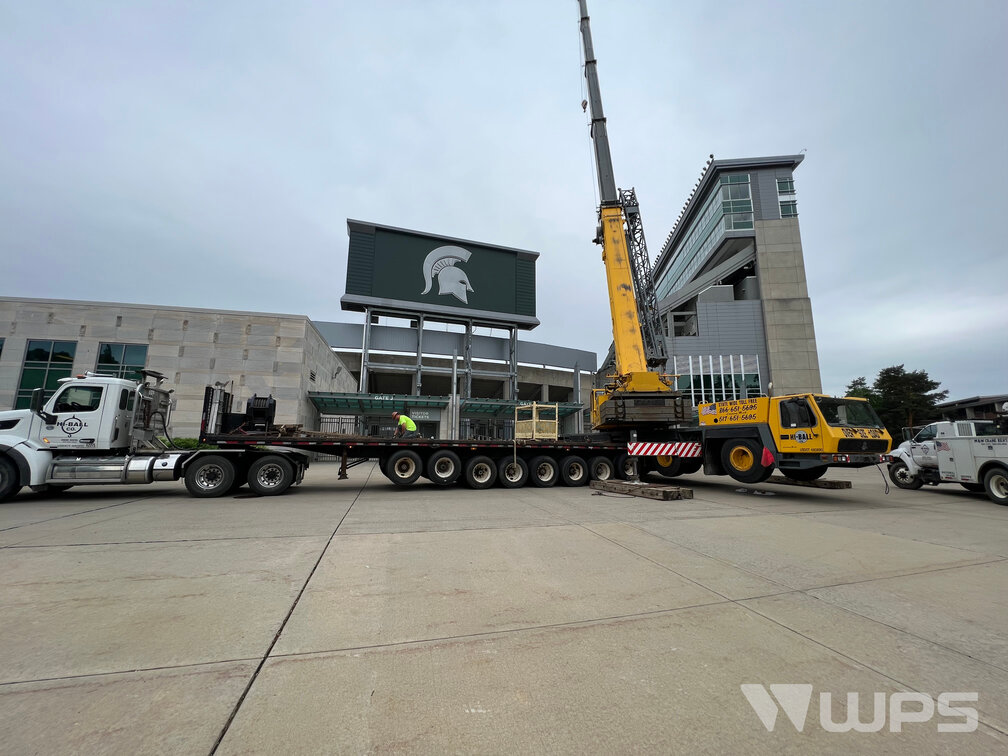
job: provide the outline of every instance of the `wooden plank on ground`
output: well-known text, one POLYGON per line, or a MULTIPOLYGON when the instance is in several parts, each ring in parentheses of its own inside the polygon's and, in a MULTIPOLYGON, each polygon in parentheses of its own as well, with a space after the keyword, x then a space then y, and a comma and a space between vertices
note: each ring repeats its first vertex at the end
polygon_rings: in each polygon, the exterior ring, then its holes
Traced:
POLYGON ((624 494, 666 501, 670 500, 689 499, 694 498, 692 489, 676 486, 609 480, 611 481, 590 481, 591 488, 607 492, 624 494))
POLYGON ((782 475, 773 475, 765 482, 786 485, 824 489, 851 489, 852 485, 851 481, 833 480, 795 481, 782 475))

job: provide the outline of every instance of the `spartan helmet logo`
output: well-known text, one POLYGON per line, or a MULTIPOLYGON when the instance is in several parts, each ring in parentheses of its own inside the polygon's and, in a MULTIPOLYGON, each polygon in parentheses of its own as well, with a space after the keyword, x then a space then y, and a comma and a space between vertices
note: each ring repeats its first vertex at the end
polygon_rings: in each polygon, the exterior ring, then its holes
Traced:
POLYGON ((454 265, 459 262, 467 262, 472 253, 462 248, 454 246, 441 246, 431 251, 425 259, 423 266, 425 289, 421 294, 427 294, 431 290, 434 276, 439 284, 439 295, 451 294, 467 305, 467 292, 474 292, 465 272, 454 265))

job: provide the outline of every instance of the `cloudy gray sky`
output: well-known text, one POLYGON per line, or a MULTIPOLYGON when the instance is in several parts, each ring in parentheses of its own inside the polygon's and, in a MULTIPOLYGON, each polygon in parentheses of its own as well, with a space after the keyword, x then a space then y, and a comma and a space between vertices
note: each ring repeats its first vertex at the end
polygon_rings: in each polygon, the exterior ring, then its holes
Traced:
MULTIPOLYGON (((540 327, 524 338, 605 353, 611 337, 602 263, 594 245, 595 183, 583 96, 577 4, 573 0, 304 2, 0 2, 0 295, 94 300, 301 313, 318 320, 356 320, 341 310, 349 217, 542 252, 538 265, 540 327)), ((709 152, 723 158, 808 152, 796 175, 802 236, 825 390, 837 394, 853 378, 895 364, 926 370, 956 397, 1008 392, 1008 264, 1000 222, 1006 214, 999 194, 1008 174, 1008 4, 1001 0, 688 3, 588 0, 618 185, 636 187, 652 252, 657 253, 709 152)))

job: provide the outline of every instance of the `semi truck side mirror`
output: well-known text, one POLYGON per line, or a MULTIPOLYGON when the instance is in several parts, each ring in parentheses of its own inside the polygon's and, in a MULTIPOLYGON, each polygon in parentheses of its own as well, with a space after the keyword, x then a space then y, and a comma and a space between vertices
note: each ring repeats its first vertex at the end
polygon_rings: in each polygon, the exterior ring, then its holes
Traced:
POLYGON ((43 388, 37 388, 32 391, 30 399, 29 408, 31 412, 38 415, 48 424, 54 424, 58 418, 43 411, 42 407, 44 403, 43 396, 43 388))

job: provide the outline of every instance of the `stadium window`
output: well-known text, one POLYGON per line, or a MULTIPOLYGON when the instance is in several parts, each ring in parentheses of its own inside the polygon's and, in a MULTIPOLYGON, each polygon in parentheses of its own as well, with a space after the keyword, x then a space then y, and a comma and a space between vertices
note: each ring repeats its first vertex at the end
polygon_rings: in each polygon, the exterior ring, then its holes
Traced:
POLYGON ((24 409, 29 407, 32 392, 37 388, 43 389, 44 400, 48 400, 58 387, 60 379, 71 377, 77 342, 42 340, 28 340, 21 377, 15 399, 15 409, 24 409))

